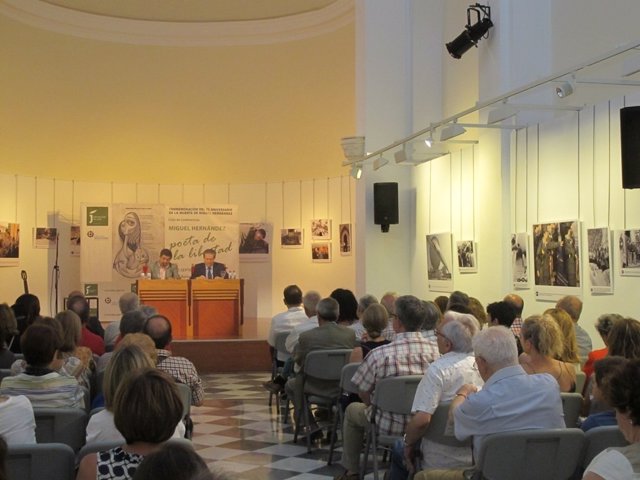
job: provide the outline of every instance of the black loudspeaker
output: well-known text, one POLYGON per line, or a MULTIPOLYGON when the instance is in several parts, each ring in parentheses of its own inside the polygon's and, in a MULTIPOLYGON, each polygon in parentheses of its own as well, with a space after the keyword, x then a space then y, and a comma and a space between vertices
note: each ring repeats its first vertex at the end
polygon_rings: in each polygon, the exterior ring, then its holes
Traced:
POLYGON ((398 224, 398 184, 394 182, 387 182, 383 183, 374 183, 374 223, 381 226, 382 232, 388 232, 390 224, 398 224))
POLYGON ((640 188, 640 106, 620 108, 621 153, 622 171, 622 185, 624 189, 631 189, 640 188))

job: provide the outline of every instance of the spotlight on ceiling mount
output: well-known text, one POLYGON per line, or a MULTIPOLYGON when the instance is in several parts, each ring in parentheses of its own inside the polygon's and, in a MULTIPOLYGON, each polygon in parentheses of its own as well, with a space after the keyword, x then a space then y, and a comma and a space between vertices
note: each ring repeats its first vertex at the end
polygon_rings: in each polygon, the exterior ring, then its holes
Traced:
POLYGON ((460 59, 471 47, 476 46, 479 40, 487 35, 489 30, 493 25, 491 20, 490 7, 477 3, 474 5, 470 5, 467 10, 467 24, 464 31, 452 41, 446 44, 447 51, 453 58, 460 59), (472 26, 471 19, 471 15, 472 11, 476 16, 476 21, 472 26))
POLYGON ((440 141, 443 142, 450 139, 463 134, 467 131, 463 126, 456 124, 458 123, 452 123, 454 124, 447 125, 443 127, 440 133, 440 141))
POLYGON ((373 163, 373 170, 376 171, 388 164, 389 161, 380 155, 373 163))
POLYGON ((433 136, 432 132, 430 132, 428 137, 424 140, 425 144, 428 148, 432 148, 434 142, 433 140, 433 136))
POLYGON ((565 98, 570 95, 574 92, 575 79, 571 79, 571 80, 563 82, 563 83, 555 88, 556 95, 560 98, 565 98))
POLYGON ((362 176, 363 171, 362 166, 362 165, 358 163, 354 163, 351 169, 350 174, 354 179, 359 180, 362 176))

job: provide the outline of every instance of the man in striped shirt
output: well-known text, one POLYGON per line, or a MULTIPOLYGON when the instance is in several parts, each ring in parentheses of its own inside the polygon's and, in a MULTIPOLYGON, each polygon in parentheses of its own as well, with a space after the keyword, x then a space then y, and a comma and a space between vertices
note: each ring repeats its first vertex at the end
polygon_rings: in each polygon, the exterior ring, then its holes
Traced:
MULTIPOLYGON (((423 375, 430 363, 439 357, 437 343, 422 336, 421 331, 426 315, 426 310, 421 300, 411 295, 399 297, 395 303, 395 313, 392 317, 393 325, 396 335, 395 339, 392 343, 375 349, 370 352, 359 367, 352 379, 359 389, 359 394, 364 403, 351 403, 346 411, 343 432, 344 437, 342 463, 347 471, 335 478, 338 480, 347 480, 359 478, 359 457, 367 425, 370 421, 371 408, 370 403, 376 383, 380 380, 387 377, 410 375, 423 375)), ((379 411, 375 419, 381 434, 401 436, 404 432, 409 416, 379 411)))

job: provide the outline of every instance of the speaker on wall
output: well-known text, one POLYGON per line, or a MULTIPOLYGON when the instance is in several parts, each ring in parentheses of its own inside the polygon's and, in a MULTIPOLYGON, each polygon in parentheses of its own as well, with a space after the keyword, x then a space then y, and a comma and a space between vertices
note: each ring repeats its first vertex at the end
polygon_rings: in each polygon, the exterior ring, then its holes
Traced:
POLYGON ((388 232, 390 224, 398 224, 398 184, 394 182, 385 182, 381 183, 374 183, 374 223, 381 226, 382 232, 388 232))
POLYGON ((631 189, 640 188, 640 106, 620 108, 621 153, 622 171, 622 186, 626 189, 631 189))

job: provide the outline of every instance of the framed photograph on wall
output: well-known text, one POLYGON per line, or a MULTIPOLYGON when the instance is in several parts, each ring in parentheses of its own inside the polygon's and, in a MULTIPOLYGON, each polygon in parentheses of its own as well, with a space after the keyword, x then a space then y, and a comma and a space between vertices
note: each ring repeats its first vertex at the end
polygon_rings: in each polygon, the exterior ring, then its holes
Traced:
POLYGON ((34 227, 33 230, 33 244, 34 248, 39 248, 52 249, 56 247, 57 235, 58 235, 57 228, 41 227, 34 227))
POLYGON ((630 230, 622 230, 616 231, 614 238, 617 241, 619 253, 619 269, 621 276, 640 276, 640 229, 630 230))
POLYGON ((15 266, 19 265, 20 233, 20 227, 19 223, 5 222, 0 222, 0 266, 15 266))
POLYGON ((426 236, 427 262, 428 284, 429 289, 433 291, 442 291, 449 292, 453 290, 453 286, 452 267, 453 263, 452 246, 452 237, 451 233, 441 233, 437 234, 430 234, 426 236))
POLYGON ((460 273, 477 273, 477 247, 474 241, 470 240, 456 241, 458 269, 460 273))
POLYGON ((511 234, 511 260, 512 282, 514 288, 519 289, 529 288, 528 250, 528 234, 525 232, 511 234))
POLYGON ((613 294, 613 288, 610 264, 611 256, 611 250, 610 233, 609 228, 593 228, 587 229, 587 243, 589 266, 589 270, 590 292, 596 294, 613 294))
POLYGON ((312 240, 331 240, 331 219, 314 219, 311 222, 312 240))
POLYGON ((581 295, 580 242, 580 225, 578 221, 559 221, 533 225, 533 243, 535 275, 535 286, 537 298, 544 300, 556 300, 565 295, 581 295))
POLYGON ((352 238, 351 223, 347 224, 340 224, 339 227, 340 248, 340 252, 342 256, 347 256, 351 255, 352 247, 352 238))
POLYGON ((239 244, 240 261, 263 262, 270 261, 271 249, 269 243, 272 237, 273 228, 271 224, 263 223, 240 223, 239 228, 240 237, 239 244))
POLYGON ((313 242, 311 245, 311 257, 313 263, 327 263, 331 262, 331 242, 313 242))
POLYGON ((281 247, 290 249, 295 248, 303 248, 304 238, 304 230, 300 228, 285 228, 280 230, 280 239, 281 247))
POLYGON ((81 237, 80 232, 80 225, 70 225, 70 237, 69 250, 71 256, 80 256, 81 237))

